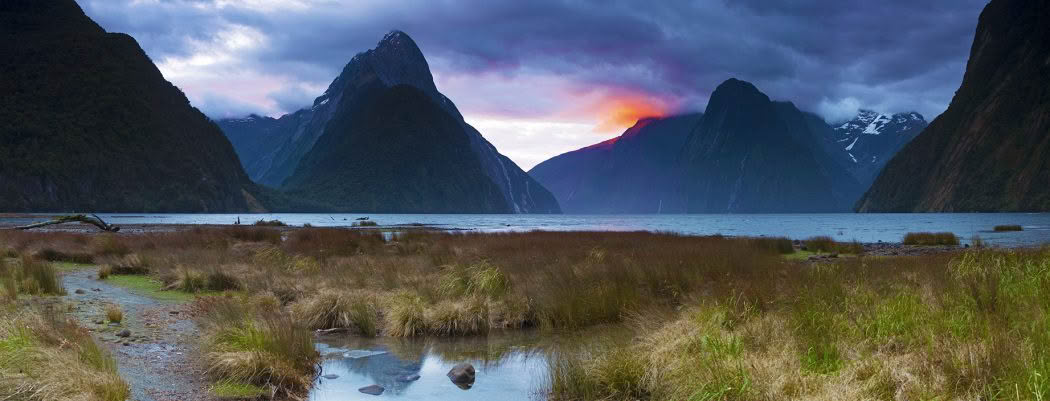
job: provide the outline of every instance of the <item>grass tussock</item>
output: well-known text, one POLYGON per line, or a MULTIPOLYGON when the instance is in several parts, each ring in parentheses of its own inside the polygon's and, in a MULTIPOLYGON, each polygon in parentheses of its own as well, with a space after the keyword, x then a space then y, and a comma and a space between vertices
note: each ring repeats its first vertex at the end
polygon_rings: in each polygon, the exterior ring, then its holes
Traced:
POLYGON ((116 323, 121 323, 123 319, 123 312, 119 306, 114 304, 108 304, 105 308, 105 314, 109 322, 116 323))
POLYGON ((66 295, 65 290, 61 284, 57 270, 51 263, 39 260, 32 256, 24 255, 15 262, 0 261, 0 290, 4 299, 13 300, 17 298, 19 294, 34 295, 66 295))
POLYGON ((997 225, 993 228, 995 232, 1004 232, 1019 231, 1023 231, 1023 227, 1020 225, 997 225))
POLYGON ((371 220, 365 220, 361 221, 357 221, 353 223, 352 222, 352 226, 357 227, 376 227, 380 225, 376 222, 371 220))
POLYGON ((379 334, 380 320, 378 301, 375 295, 364 291, 346 291, 324 290, 310 297, 297 302, 290 307, 291 315, 310 329, 349 329, 365 336, 375 336, 379 334))
POLYGON ((906 245, 933 246, 956 246, 960 243, 958 238, 955 234, 948 232, 935 233, 927 232, 921 232, 917 233, 907 233, 901 242, 906 245))
POLYGON ((548 393, 555 400, 611 399, 690 400, 867 399, 950 399, 1039 400, 1050 396, 1047 377, 1050 367, 1050 302, 1045 295, 1050 288, 1050 250, 975 250, 962 254, 893 258, 837 260, 835 264, 818 265, 781 275, 781 283, 772 294, 747 291, 699 298, 670 319, 644 321, 635 325, 634 336, 627 344, 594 342, 590 346, 550 355, 548 393))
POLYGON ((0 311, 0 393, 8 400, 56 401, 122 401, 130 397, 130 389, 118 374, 115 361, 102 347, 93 340, 89 332, 72 321, 55 316, 52 312, 35 308, 24 308, 19 310, 5 309, 0 311))
POLYGON ((275 394, 280 397, 299 398, 304 396, 312 384, 320 354, 314 349, 312 333, 299 322, 283 312, 259 309, 256 305, 228 297, 204 297, 197 302, 202 314, 201 321, 205 334, 205 358, 208 375, 215 380, 220 391, 225 390, 263 389, 266 394, 275 394))

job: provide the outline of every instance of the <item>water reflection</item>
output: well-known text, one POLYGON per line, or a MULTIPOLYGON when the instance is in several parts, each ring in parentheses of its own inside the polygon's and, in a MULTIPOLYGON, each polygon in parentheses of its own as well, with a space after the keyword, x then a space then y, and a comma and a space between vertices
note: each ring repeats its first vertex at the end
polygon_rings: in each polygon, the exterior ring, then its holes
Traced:
POLYGON ((333 379, 319 378, 310 398, 316 401, 371 399, 375 397, 393 397, 405 400, 455 399, 460 400, 498 400, 502 401, 542 399, 538 392, 546 377, 545 348, 538 333, 529 332, 491 334, 486 337, 417 340, 384 338, 372 339, 349 336, 333 336, 320 339, 317 347, 324 357, 321 376, 338 375, 333 379), (452 383, 446 375, 453 366, 463 362, 471 363, 476 368, 476 380, 472 387, 461 388, 452 383), (380 385, 386 390, 379 396, 363 394, 357 390, 368 385, 380 385))

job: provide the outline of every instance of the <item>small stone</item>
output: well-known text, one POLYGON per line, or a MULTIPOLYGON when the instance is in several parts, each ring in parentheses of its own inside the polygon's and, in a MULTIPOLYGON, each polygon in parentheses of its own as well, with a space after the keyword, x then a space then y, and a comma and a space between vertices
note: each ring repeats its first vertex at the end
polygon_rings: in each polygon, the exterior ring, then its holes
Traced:
POLYGON ((360 388, 359 387, 359 392, 371 395, 376 395, 376 396, 380 395, 385 391, 384 387, 377 385, 372 385, 360 388))
POLYGON ((407 375, 398 377, 397 380, 399 382, 410 382, 415 381, 420 379, 420 375, 416 374, 411 374, 413 375, 407 375))
POLYGON ((77 289, 73 292, 76 294, 84 294, 87 292, 82 289, 77 289))
POLYGON ((101 289, 99 288, 93 288, 92 291, 99 292, 101 292, 101 289))
POLYGON ((322 376, 325 379, 329 380, 333 380, 339 378, 339 375, 333 374, 327 374, 322 376))
POLYGON ((129 329, 123 329, 123 330, 117 333, 116 335, 119 337, 125 338, 130 337, 131 333, 129 329))
POLYGON ((468 363, 462 363, 455 366, 449 371, 447 375, 453 383, 462 388, 468 388, 474 383, 476 371, 472 365, 468 363))

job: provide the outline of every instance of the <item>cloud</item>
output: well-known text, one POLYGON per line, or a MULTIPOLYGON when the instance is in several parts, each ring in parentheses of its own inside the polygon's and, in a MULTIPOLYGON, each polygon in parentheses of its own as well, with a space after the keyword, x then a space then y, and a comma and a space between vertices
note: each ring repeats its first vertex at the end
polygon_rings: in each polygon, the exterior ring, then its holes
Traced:
MULTIPOLYGON (((889 0, 878 2, 859 0, 668 0, 655 2, 579 0, 401 0, 78 0, 85 11, 106 29, 134 35, 171 81, 183 88, 203 111, 227 113, 252 104, 256 113, 277 115, 309 103, 310 96, 318 96, 355 53, 371 48, 390 29, 400 29, 412 35, 429 60, 441 90, 455 102, 467 117, 492 121, 568 121, 590 125, 589 132, 609 136, 612 127, 643 113, 702 110, 715 87, 730 76, 750 81, 776 100, 789 100, 828 119, 840 119, 854 107, 894 112, 917 110, 931 119, 945 109, 962 77, 979 13, 988 0, 889 0), (197 104, 204 99, 234 99, 239 107, 197 104)), ((547 154, 569 150, 552 148, 547 154)), ((510 126, 491 131, 509 132, 510 126)))

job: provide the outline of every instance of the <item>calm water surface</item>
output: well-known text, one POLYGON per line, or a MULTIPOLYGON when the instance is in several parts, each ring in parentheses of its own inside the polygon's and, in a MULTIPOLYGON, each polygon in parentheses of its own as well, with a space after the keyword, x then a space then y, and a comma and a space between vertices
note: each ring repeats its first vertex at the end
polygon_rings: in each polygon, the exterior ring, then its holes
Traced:
POLYGON ((377 398, 394 398, 405 401, 422 400, 485 400, 508 401, 543 399, 541 393, 546 375, 546 364, 539 332, 492 334, 486 337, 420 340, 385 338, 363 338, 352 336, 325 337, 316 345, 324 358, 321 375, 338 375, 335 379, 319 378, 309 398, 314 401, 365 400, 378 397, 360 393, 359 388, 372 385, 381 385, 386 390, 377 398), (471 363, 476 369, 475 385, 468 389, 462 389, 453 384, 446 375, 451 368, 461 362, 471 363), (398 380, 411 375, 419 375, 420 379, 413 381, 398 380))
POLYGON ((118 224, 233 224, 239 216, 243 224, 249 224, 260 219, 278 219, 292 225, 349 226, 358 218, 366 216, 384 226, 419 224, 452 230, 471 230, 491 232, 541 230, 571 231, 580 230, 634 231, 657 231, 696 235, 779 236, 802 239, 817 235, 829 235, 839 240, 856 240, 864 242, 899 242, 905 233, 916 231, 951 231, 967 242, 975 234, 988 242, 1005 246, 1014 246, 1050 243, 1050 213, 1016 214, 1001 213, 929 214, 844 214, 633 215, 448 215, 426 214, 132 214, 106 214, 101 217, 118 224), (1021 224, 1025 230, 1021 232, 995 233, 993 227, 1001 224, 1021 224))

